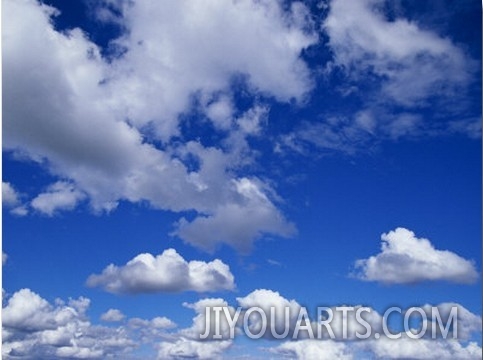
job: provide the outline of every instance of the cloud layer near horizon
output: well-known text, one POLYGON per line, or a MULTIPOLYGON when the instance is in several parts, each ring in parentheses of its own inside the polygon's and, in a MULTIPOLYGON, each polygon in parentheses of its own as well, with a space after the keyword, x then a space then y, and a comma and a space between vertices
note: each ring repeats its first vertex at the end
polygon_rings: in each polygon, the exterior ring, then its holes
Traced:
MULTIPOLYGON (((152 358, 165 359, 178 359, 182 357, 201 359, 223 359, 225 352, 233 346, 228 325, 225 320, 221 320, 220 329, 221 339, 213 339, 215 315, 211 314, 208 321, 211 331, 207 340, 200 340, 200 334, 204 333, 207 325, 206 308, 226 307, 233 318, 235 309, 223 298, 205 298, 192 303, 184 303, 184 307, 195 311, 191 326, 179 329, 172 320, 160 315, 152 319, 128 318, 118 310, 112 308, 100 316, 104 322, 115 322, 116 326, 94 325, 87 315, 91 300, 85 298, 73 299, 66 303, 58 298, 53 305, 30 289, 22 289, 13 294, 5 296, 7 300, 3 308, 3 336, 2 357, 7 359, 32 357, 102 359, 111 357, 135 360, 137 350, 147 344, 151 349, 152 358)), ((337 335, 337 341, 325 338, 321 340, 300 338, 292 341, 291 336, 300 319, 295 316, 289 323, 292 330, 287 338, 260 350, 265 353, 305 360, 320 359, 357 359, 358 354, 369 354, 376 359, 392 359, 411 358, 432 359, 435 353, 442 359, 481 359, 481 348, 469 339, 481 333, 481 318, 458 304, 445 303, 437 305, 443 315, 453 307, 458 307, 458 339, 428 338, 412 339, 404 335, 398 339, 381 338, 355 342, 353 337, 341 341, 342 325, 341 319, 335 319, 330 323, 337 335)), ((275 291, 267 289, 257 289, 243 297, 237 298, 238 305, 245 309, 256 306, 262 309, 277 308, 275 324, 283 324, 285 315, 282 310, 286 305, 297 314, 301 307, 296 300, 288 300, 275 291)), ((372 314, 370 322, 374 330, 380 328, 382 316, 370 308, 372 314)), ((347 320, 349 333, 366 331, 354 326, 353 311, 347 320)), ((249 326, 254 333, 258 333, 257 322, 253 321, 249 326)), ((235 325, 239 330, 243 322, 238 321, 235 325)), ((240 331, 236 329, 236 336, 242 336, 240 331)), ((421 307, 431 309, 430 304, 421 307)), ((316 321, 311 325, 316 328, 316 321)))

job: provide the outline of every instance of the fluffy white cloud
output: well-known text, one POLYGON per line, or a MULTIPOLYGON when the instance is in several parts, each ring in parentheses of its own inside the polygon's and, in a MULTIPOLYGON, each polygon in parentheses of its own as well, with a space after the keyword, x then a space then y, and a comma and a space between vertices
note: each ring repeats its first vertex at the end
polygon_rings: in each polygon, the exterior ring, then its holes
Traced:
POLYGON ((56 13, 55 9, 30 0, 8 1, 4 4, 5 20, 3 26, 4 70, 4 147, 47 166, 50 173, 64 179, 30 202, 33 208, 48 215, 73 208, 85 197, 95 211, 113 210, 119 201, 148 202, 152 207, 177 212, 194 210, 200 216, 188 225, 183 219, 176 233, 186 241, 203 249, 210 249, 214 246, 205 231, 220 230, 226 233, 214 242, 225 242, 245 250, 262 234, 289 236, 291 227, 273 202, 276 197, 261 180, 236 174, 236 168, 250 160, 249 149, 244 137, 258 133, 264 111, 258 106, 244 114, 234 109, 229 88, 233 78, 242 75, 246 80, 250 93, 272 96, 284 102, 294 98, 301 101, 311 86, 309 70, 299 56, 302 50, 318 40, 306 27, 307 8, 296 2, 286 11, 278 1, 211 1, 202 5, 192 2, 165 1, 154 6, 147 2, 123 2, 121 22, 127 32, 115 43, 127 51, 108 61, 100 56, 100 51, 79 28, 59 33, 53 27, 51 19, 56 13), (192 99, 200 96, 204 113, 220 128, 228 128, 227 141, 219 147, 206 147, 196 142, 168 144, 172 136, 179 134, 180 114, 192 110, 192 99), (247 181, 255 185, 264 198, 245 196, 237 186, 247 181), (182 154, 193 157, 200 163, 200 168, 190 171, 182 154), (230 236, 247 227, 245 218, 253 213, 250 231, 243 231, 232 241, 230 236), (147 142, 152 136, 165 141, 162 150, 147 142), (156 130, 147 137, 144 132, 151 128, 156 130))
POLYGON ((26 358, 24 359, 39 358, 97 359, 109 357, 123 357, 126 352, 130 352, 136 345, 122 328, 109 328, 92 325, 87 319, 85 314, 90 302, 86 299, 71 300, 66 304, 59 299, 54 306, 29 289, 22 289, 11 296, 2 311, 3 325, 2 350, 2 358, 9 359, 26 358))
POLYGON ((354 359, 353 350, 348 346, 345 343, 328 340, 323 341, 306 339, 308 340, 292 341, 287 341, 277 347, 270 348, 269 351, 280 356, 288 357, 303 360, 330 360, 334 359, 349 360, 354 359))
POLYGON ((108 322, 117 322, 122 321, 125 317, 125 316, 120 310, 116 309, 109 309, 108 311, 102 314, 101 315, 101 320, 108 322))
MULTIPOLYGON (((267 320, 270 324, 274 323, 274 331, 278 334, 283 334, 286 330, 288 328, 287 336, 291 336, 293 333, 301 307, 301 305, 294 300, 289 300, 285 298, 278 293, 267 289, 257 289, 246 296, 237 298, 237 302, 242 308, 247 309, 254 307, 261 308, 267 316, 267 320), (274 308, 275 318, 272 317, 271 308, 274 308)), ((261 318, 257 317, 252 317, 249 326, 250 331, 254 334, 258 334, 261 330, 262 327, 261 318)), ((263 336, 270 338, 272 337, 272 331, 269 327, 263 336)))
POLYGON ((175 342, 164 342, 159 346, 158 359, 181 359, 185 358, 200 359, 223 359, 223 354, 232 344, 230 340, 210 342, 202 342, 181 338, 175 342))
POLYGON ((158 359, 178 359, 183 358, 206 359, 219 359, 223 358, 223 353, 234 343, 230 337, 230 327, 224 315, 221 315, 219 322, 216 322, 213 307, 222 307, 227 308, 233 318, 235 311, 226 301, 220 298, 205 298, 193 303, 184 303, 183 305, 187 308, 194 310, 196 314, 190 327, 181 329, 173 335, 173 341, 166 341, 160 344, 158 354, 158 359), (209 330, 205 339, 201 339, 200 335, 206 332, 207 327, 209 330), (209 319, 206 318, 206 309, 209 308, 209 319), (222 336, 219 340, 214 338, 214 334, 222 336))
POLYGON ((463 258, 448 250, 436 250, 428 239, 417 238, 413 232, 404 228, 398 228, 381 236, 382 244, 380 253, 367 259, 361 259, 356 261, 355 265, 357 278, 368 281, 376 281, 389 284, 400 284, 427 281, 447 281, 466 284, 475 282, 478 278, 478 274, 475 268, 474 263, 463 258))
MULTIPOLYGON (((476 315, 461 305, 456 303, 442 303, 437 305, 437 308, 443 322, 447 323, 451 313, 456 307, 457 315, 454 321, 458 322, 457 323, 456 329, 449 329, 448 337, 456 337, 457 339, 465 341, 471 339, 472 335, 482 331, 482 320, 481 316, 476 315)), ((431 304, 427 304, 421 307, 426 312, 427 320, 426 325, 428 329, 432 328, 432 321, 433 319, 432 314, 433 310, 431 304)), ((435 325, 438 331, 437 336, 441 337, 442 335, 437 323, 435 325)), ((422 323, 420 326, 424 326, 422 323)))
POLYGON ((188 328, 182 329, 178 332, 182 337, 197 341, 205 341, 205 339, 201 339, 201 335, 206 333, 206 329, 210 329, 206 335, 206 339, 209 341, 215 339, 214 335, 221 335, 221 340, 230 340, 230 326, 224 314, 220 314, 220 319, 217 324, 215 314, 213 307, 222 307, 227 308, 233 320, 235 313, 235 309, 229 305, 227 301, 221 298, 205 298, 193 303, 186 303, 182 304, 187 308, 192 309, 196 312, 196 316, 193 319, 192 325, 188 328), (207 320, 207 307, 209 310, 209 317, 207 320))
POLYGON ((265 233, 270 233, 286 237, 292 235, 295 230, 294 225, 286 222, 283 216, 276 208, 263 191, 260 183, 246 178, 243 178, 237 181, 233 180, 233 187, 238 195, 239 201, 219 206, 210 216, 199 216, 190 222, 183 218, 179 221, 175 234, 184 239, 188 242, 212 252, 218 243, 226 243, 243 252, 249 251, 252 244, 245 239, 257 239, 265 233))
POLYGON ((109 292, 120 293, 171 292, 189 291, 204 292, 209 292, 221 290, 234 290, 234 277, 230 271, 229 267, 220 260, 216 259, 210 262, 196 261, 186 261, 172 248, 155 257, 147 253, 141 254, 129 261, 126 265, 119 267, 112 264, 105 268, 101 274, 90 275, 87 281, 87 285, 93 287, 100 287, 109 292))
POLYGON ((79 202, 85 198, 85 194, 78 190, 73 184, 61 181, 59 181, 49 186, 46 192, 40 194, 31 201, 31 207, 40 212, 49 216, 53 216, 57 210, 70 210, 76 207, 79 202))
POLYGON ((337 359, 345 359, 347 360, 360 358, 383 359, 434 359, 453 360, 451 359, 472 360, 481 359, 481 348, 474 341, 464 345, 455 340, 441 340, 411 339, 407 337, 403 337, 399 339, 390 339, 386 337, 382 337, 377 340, 370 340, 359 342, 339 342, 328 340, 310 340, 288 341, 283 343, 277 347, 269 348, 268 351, 277 355, 302 360, 337 359))
POLYGON ((362 342, 358 344, 360 348, 364 348, 370 350, 376 358, 381 359, 436 359, 450 360, 454 359, 469 360, 482 359, 482 349, 475 342, 471 342, 466 345, 462 344, 456 340, 451 339, 443 340, 417 339, 412 339, 404 335, 399 339, 394 340, 383 336, 377 340, 371 340, 366 343, 362 342))
MULTIPOLYGON (((204 96, 228 89, 233 77, 243 75, 252 91, 269 94, 283 101, 293 98, 301 100, 311 87, 310 73, 304 62, 299 57, 301 51, 317 41, 316 35, 305 30, 310 23, 308 10, 299 2, 295 2, 288 11, 283 11, 281 1, 229 1, 211 0, 201 4, 194 2, 181 2, 169 0, 161 2, 143 1, 132 2, 120 8, 123 24, 128 28, 126 35, 115 42, 128 50, 121 58, 116 60, 116 71, 109 80, 108 87, 124 90, 114 95, 112 100, 116 108, 123 109, 136 124, 155 123, 159 137, 166 138, 178 131, 177 115, 189 107, 192 95, 196 92, 204 96)), ((216 102, 209 112, 218 124, 222 125, 231 111, 228 102, 216 102)))
MULTIPOLYGON (((219 329, 220 339, 214 339, 216 325, 213 307, 226 307, 233 320, 236 309, 220 298, 207 298, 182 305, 196 312, 190 327, 178 329, 174 321, 162 316, 149 320, 138 318, 125 319, 122 325, 115 327, 100 326, 91 324, 86 314, 90 304, 89 299, 83 298, 66 302, 58 300, 51 304, 29 289, 23 289, 10 296, 6 296, 7 301, 3 308, 3 335, 2 358, 8 359, 21 358, 90 358, 94 359, 115 358, 128 359, 142 357, 165 359, 191 358, 200 359, 225 358, 225 352, 235 344, 230 337, 230 327, 223 312, 220 317, 219 329), (200 339, 200 334, 205 333, 207 324, 210 329, 208 339, 200 339), (206 308, 211 308, 210 319, 206 318, 206 308)), ((357 342, 352 336, 345 340, 313 339, 292 339, 292 331, 285 340, 265 350, 277 356, 301 359, 346 359, 371 357, 377 359, 432 359, 434 354, 443 359, 481 359, 481 346, 468 340, 481 334, 481 317, 472 313, 459 304, 445 303, 437 306, 445 324, 447 314, 454 305, 458 308, 458 341, 450 334, 448 339, 424 337, 420 339, 410 339, 402 332, 400 339, 389 339, 383 335, 378 339, 372 338, 357 342)), ((301 305, 295 300, 287 300, 276 291, 260 289, 237 299, 238 305, 245 309, 256 305, 269 313, 269 307, 274 306, 279 310, 286 306, 297 313, 301 305)), ((102 315, 107 320, 124 320, 120 310, 111 309, 102 315)), ((374 331, 380 331, 381 316, 372 308, 375 316, 368 320, 374 331)), ((243 311, 235 324, 234 336, 242 336, 243 311)), ((341 319, 335 317, 330 323, 336 334, 342 329, 341 319)), ((284 320, 278 317, 283 313, 276 311, 277 323, 284 320)), ((422 306, 430 314, 431 305, 422 306)), ((348 318, 348 331, 354 328, 348 318)), ((291 326, 295 325, 296 319, 292 319, 291 326)), ((251 323, 250 329, 257 332, 251 323)), ((393 334, 398 332, 391 328, 393 334)))

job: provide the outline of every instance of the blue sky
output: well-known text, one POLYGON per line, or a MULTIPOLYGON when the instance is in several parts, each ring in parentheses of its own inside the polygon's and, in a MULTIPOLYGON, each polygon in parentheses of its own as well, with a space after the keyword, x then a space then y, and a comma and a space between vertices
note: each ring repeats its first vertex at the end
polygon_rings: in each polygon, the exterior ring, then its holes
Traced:
POLYGON ((481 7, 477 1, 315 1, 104 1, 4 0, 2 9, 3 91, 3 357, 8 358, 290 358, 306 359, 413 358, 481 358, 481 7), (201 341, 195 335, 206 305, 264 306, 291 301, 315 313, 317 306, 364 305, 381 315, 390 306, 459 305, 463 334, 457 342, 423 339, 416 341, 296 341, 252 340, 245 338, 201 341))

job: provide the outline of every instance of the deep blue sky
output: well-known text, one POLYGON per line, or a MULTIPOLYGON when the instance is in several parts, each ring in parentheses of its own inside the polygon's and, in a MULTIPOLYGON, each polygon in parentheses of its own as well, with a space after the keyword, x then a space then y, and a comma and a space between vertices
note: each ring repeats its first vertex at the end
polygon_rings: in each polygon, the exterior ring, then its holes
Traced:
MULTIPOLYGON (((111 348, 100 341, 90 349, 90 357, 122 356, 164 358, 177 345, 184 355, 204 357, 178 345, 181 338, 203 348, 186 334, 196 313, 185 306, 206 298, 221 298, 236 308, 238 299, 264 288, 315 311, 316 306, 366 305, 381 313, 390 306, 456 303, 468 310, 477 326, 468 338, 461 339, 462 348, 481 336, 481 8, 477 1, 396 1, 326 2, 210 2, 205 5, 167 1, 147 3, 115 1, 103 4, 87 0, 42 2, 61 11, 55 16, 35 1, 4 1, 3 18, 3 254, 4 311, 7 317, 4 356, 63 358, 81 356, 81 345, 38 342, 46 326, 16 318, 13 298, 32 304, 41 297, 51 305, 33 312, 51 314, 63 309, 56 299, 91 299, 86 315, 90 329, 72 320, 87 335, 120 327, 141 347, 133 350, 129 344, 111 348), (121 267, 143 252, 156 256, 171 248, 187 261, 212 262, 215 258, 230 267, 219 271, 224 280, 202 288, 177 282, 178 268, 149 269, 144 275, 169 279, 175 292, 159 284, 147 292, 141 277, 127 267, 116 291, 108 291, 109 277, 95 284, 90 279, 111 264, 121 267), (390 257, 379 256, 373 273, 356 266, 356 262, 381 253, 381 235, 400 228, 412 231, 416 244, 404 249, 407 235, 390 257), (129 319, 165 317, 178 324, 142 341, 129 319), (124 313, 124 319, 113 323, 100 318, 111 308, 124 313), (384 268, 398 263, 395 274, 384 268), (432 250, 423 247, 424 238, 431 242, 432 250)), ((257 357, 285 355, 310 359, 298 349, 286 350, 280 342, 240 340, 231 343, 227 353, 211 352, 208 357, 257 357)), ((351 349, 346 350, 357 358, 385 356, 379 348, 351 349)), ((449 358, 461 356, 440 343, 449 358)), ((56 331, 68 333, 58 322, 56 331)))

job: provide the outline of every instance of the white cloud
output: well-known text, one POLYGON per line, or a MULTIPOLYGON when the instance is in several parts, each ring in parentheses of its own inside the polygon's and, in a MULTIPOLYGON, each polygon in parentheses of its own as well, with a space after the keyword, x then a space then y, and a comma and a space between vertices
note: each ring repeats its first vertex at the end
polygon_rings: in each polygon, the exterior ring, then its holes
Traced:
POLYGON ((377 340, 371 340, 365 343, 363 342, 359 343, 360 347, 368 348, 378 359, 436 359, 449 360, 456 359, 467 360, 482 359, 482 349, 474 342, 469 342, 466 346, 456 340, 450 339, 442 340, 420 339, 412 339, 404 335, 399 339, 390 339, 384 336, 377 340))
MULTIPOLYGON (((274 329, 277 334, 282 334, 287 331, 286 339, 291 339, 296 334, 297 339, 304 339, 312 336, 318 339, 353 340, 358 340, 357 334, 365 334, 368 330, 356 320, 356 312, 364 306, 359 305, 351 306, 345 306, 347 310, 345 321, 343 312, 335 306, 329 308, 333 315, 328 315, 325 311, 320 315, 324 317, 330 316, 330 327, 332 331, 330 333, 325 326, 319 327, 318 321, 323 319, 316 318, 319 314, 314 314, 310 309, 306 309, 308 319, 299 318, 301 311, 303 307, 294 299, 290 300, 286 299, 277 292, 266 289, 257 289, 246 296, 237 298, 237 302, 244 309, 248 309, 252 307, 258 307, 262 309, 267 317, 267 323, 274 324, 274 329), (310 321, 311 333, 304 329, 306 325, 306 320, 310 321), (271 308, 274 308, 275 314, 275 319, 271 315, 271 308), (344 334, 344 321, 346 325, 344 334), (286 315, 285 311, 289 311, 286 315)), ((366 310, 360 312, 360 316, 371 326, 372 334, 376 332, 382 332, 381 328, 382 324, 382 316, 372 308, 364 307, 366 310)), ((257 334, 261 331, 261 318, 251 318, 249 328, 252 333, 257 334)), ((268 328, 264 335, 267 338, 273 338, 272 329, 268 328)))
POLYGON ((399 339, 391 339, 383 336, 377 340, 368 340, 356 342, 341 342, 329 340, 311 340, 287 341, 276 347, 269 348, 268 351, 279 356, 302 360, 337 359, 344 359, 348 360, 361 358, 380 359, 434 359, 453 360, 451 359, 472 360, 481 359, 481 348, 474 342, 470 342, 465 345, 453 339, 444 340, 412 339, 404 336, 399 339))
POLYGON ((481 138, 481 120, 468 119, 468 96, 478 66, 475 60, 449 38, 441 36, 426 26, 402 17, 400 11, 392 21, 386 15, 386 3, 382 0, 362 0, 355 3, 339 0, 330 1, 330 10, 321 27, 328 36, 328 49, 334 58, 326 64, 325 75, 336 74, 337 90, 343 98, 359 98, 361 106, 352 111, 354 106, 320 114, 320 121, 302 124, 291 133, 281 137, 277 146, 277 150, 289 149, 304 153, 312 146, 325 150, 334 150, 352 154, 357 151, 363 151, 382 140, 396 140, 403 137, 416 137, 423 134, 432 136, 451 133, 463 133, 472 138, 481 138), (422 108, 431 108, 429 114, 423 117, 419 115, 422 108))
POLYGON ((234 110, 234 106, 231 99, 227 96, 223 96, 218 99, 210 103, 206 107, 206 114, 216 127, 225 130, 229 130, 232 125, 232 119, 234 110))
POLYGON ((21 198, 21 194, 17 192, 11 184, 7 182, 2 182, 2 205, 10 209, 11 213, 18 216, 24 216, 28 214, 28 211, 25 205, 22 204, 20 198, 21 198))
POLYGON ((265 106, 255 106, 255 107, 246 112, 243 116, 237 119, 236 121, 239 127, 244 133, 252 135, 258 135, 263 127, 264 124, 267 120, 268 116, 269 108, 265 106))
POLYGON ((218 207, 213 214, 206 216, 199 216, 190 222, 183 218, 179 221, 175 234, 190 243, 209 251, 213 251, 218 243, 226 243, 243 252, 249 252, 252 242, 245 239, 257 239, 265 233, 270 233, 285 237, 291 236, 295 231, 294 225, 286 222, 283 216, 276 208, 261 188, 260 182, 245 178, 238 180, 233 180, 233 186, 239 200, 218 207))
POLYGON ((19 196, 18 194, 11 184, 7 182, 2 182, 2 203, 7 206, 15 206, 19 204, 19 196))
POLYGON ((102 314, 101 315, 101 320, 108 322, 118 322, 122 321, 125 317, 125 316, 120 310, 116 309, 109 309, 108 311, 102 314))
POLYGON ((56 10, 32 0, 15 1, 7 0, 4 5, 5 20, 3 25, 4 107, 3 125, 5 149, 19 153, 47 167, 49 172, 64 179, 47 192, 36 197, 30 204, 39 211, 51 216, 58 210, 73 209, 84 196, 95 211, 111 211, 122 200, 133 202, 147 202, 154 208, 177 212, 194 210, 200 216, 194 225, 179 227, 178 235, 188 242, 204 249, 214 246, 206 233, 193 231, 201 226, 226 232, 219 241, 247 249, 260 234, 288 235, 291 227, 269 197, 269 188, 258 179, 257 185, 265 200, 246 199, 233 184, 247 181, 236 174, 237 167, 251 160, 245 136, 256 133, 261 123, 260 107, 234 118, 239 112, 231 108, 230 84, 234 76, 246 76, 250 94, 259 96, 259 92, 286 102, 292 98, 302 101, 311 84, 309 71, 299 56, 302 50, 318 39, 305 31, 306 7, 296 2, 286 12, 278 2, 239 1, 235 2, 213 1, 203 4, 167 1, 152 7, 146 2, 133 2, 121 11, 125 14, 119 21, 129 30, 118 42, 128 51, 109 62, 101 57, 99 48, 78 29, 59 33, 52 27, 51 18, 56 10), (146 142, 142 132, 154 127, 156 139, 168 142, 178 131, 179 115, 191 110, 193 95, 215 100, 208 115, 219 123, 232 122, 225 144, 208 148, 196 142, 172 144, 161 150, 146 142), (254 211, 263 217, 250 225, 251 230, 240 233, 232 242, 230 236, 246 225, 244 218, 237 220, 233 214, 248 216, 254 211), (180 153, 190 154, 200 161, 200 168, 190 172, 180 153), (225 208, 232 215, 227 223, 221 223, 225 208))
MULTIPOLYGON (((461 341, 469 340, 476 333, 481 332, 482 328, 482 320, 481 316, 476 315, 458 303, 441 303, 436 306, 440 315, 442 320, 447 323, 452 310, 457 308, 457 316, 455 320, 457 323, 457 328, 454 334, 454 328, 450 329, 448 337, 456 336, 461 341)), ((432 305, 427 304, 422 307, 426 314, 428 320, 426 325, 429 330, 432 326, 431 319, 432 321, 432 305)), ((437 333, 438 337, 442 337, 440 333, 437 333)))
MULTIPOLYGON (((84 297, 66 302, 58 299, 54 303, 50 303, 29 289, 23 289, 7 297, 3 310, 3 335, 2 358, 8 359, 21 358, 90 358, 94 359, 115 358, 132 359, 142 357, 165 359, 191 358, 202 359, 226 358, 225 352, 236 344, 230 337, 230 329, 224 315, 220 316, 220 339, 213 339, 216 330, 213 306, 227 307, 232 319, 236 310, 225 300, 220 298, 205 298, 193 303, 183 303, 185 307, 195 311, 191 326, 179 330, 173 321, 163 316, 156 317, 150 320, 135 318, 126 319, 119 310, 111 309, 103 315, 105 321, 123 321, 123 325, 110 327, 91 324, 87 316, 90 301, 84 297), (210 331, 208 339, 200 339, 207 326, 206 307, 211 308, 209 325, 210 331)), ((410 339, 403 333, 400 339, 389 339, 383 336, 356 342, 352 336, 345 340, 291 339, 292 331, 286 339, 265 350, 278 357, 302 359, 346 359, 359 358, 359 354, 377 359, 432 359, 435 354, 442 359, 481 359, 481 347, 469 340, 481 334, 481 318, 457 303, 444 303, 437 306, 445 324, 447 314, 454 305, 458 308, 458 340, 437 338, 432 340, 428 336, 418 340, 410 339)), ((244 308, 257 306, 269 313, 268 307, 274 306, 279 310, 286 306, 297 313, 301 305, 295 300, 287 300, 277 292, 266 289, 260 289, 237 299, 238 305, 244 308)), ((370 309, 374 316, 367 320, 372 326, 372 330, 380 332, 381 317, 375 310, 370 309)), ((334 318, 330 324, 336 334, 342 329, 341 319, 334 318)), ((236 323, 235 336, 242 336, 243 312, 236 323)), ((355 329, 348 318, 348 332, 355 329)), ((280 323, 283 319, 277 317, 283 313, 278 311, 276 322, 280 323)), ((424 305, 423 309, 430 311, 431 305, 424 305)), ((256 331, 251 323, 251 331, 256 331)))
POLYGON ((138 1, 122 8, 124 24, 128 30, 127 35, 116 41, 128 50, 122 58, 116 60, 117 69, 108 85, 125 91, 112 97, 116 107, 126 110, 132 120, 139 124, 153 121, 161 137, 166 138, 177 132, 177 115, 189 108, 190 96, 195 92, 207 95, 228 89, 234 76, 245 75, 251 91, 271 94, 283 102, 293 98, 301 100, 311 87, 310 73, 305 64, 299 57, 302 50, 317 41, 316 35, 305 31, 308 22, 308 10, 299 2, 294 3, 288 11, 283 11, 280 1, 227 1, 211 0, 201 4, 189 2, 183 3, 168 0, 154 6, 152 2, 138 1))
POLYGON ((70 210, 76 207, 77 204, 85 198, 85 194, 78 190, 73 184, 61 181, 59 181, 49 186, 46 192, 40 194, 31 201, 31 207, 40 212, 49 216, 53 216, 58 210, 70 210))
POLYGON ((123 266, 119 267, 112 264, 105 268, 101 274, 90 275, 87 281, 88 286, 95 287, 101 287, 108 292, 119 293, 171 292, 189 291, 204 292, 209 292, 223 290, 233 290, 235 286, 233 276, 228 266, 220 260, 216 259, 210 262, 194 261, 186 261, 172 248, 155 257, 147 253, 138 255, 123 266))
POLYGON ((196 312, 196 316, 193 319, 192 325, 188 328, 182 329, 179 331, 179 335, 185 338, 198 341, 210 341, 214 339, 214 334, 221 335, 221 340, 230 340, 230 327, 225 316, 221 314, 219 323, 215 322, 215 317, 213 307, 226 307, 233 319, 235 313, 235 309, 227 303, 227 301, 221 298, 203 298, 194 303, 182 303, 187 308, 192 309, 196 312), (205 333, 207 328, 209 328, 206 338, 206 340, 202 339, 200 335, 205 333), (210 308, 209 319, 206 318, 206 309, 210 308))
POLYGON ((357 278, 368 281, 376 281, 389 284, 396 284, 413 283, 425 281, 446 281, 466 284, 476 282, 478 274, 473 263, 447 250, 436 250, 428 239, 417 238, 413 232, 404 228, 398 228, 381 236, 382 244, 380 253, 367 259, 361 259, 356 261, 355 265, 357 278))
POLYGON ((353 350, 344 343, 328 340, 323 341, 306 339, 307 340, 293 341, 287 341, 277 347, 270 348, 269 351, 280 356, 288 357, 303 360, 330 360, 335 359, 346 360, 350 360, 354 359, 353 350))
MULTIPOLYGON (((266 289, 258 289, 243 297, 238 297, 237 301, 240 306, 245 309, 248 309, 252 307, 258 307, 262 309, 267 316, 267 321, 274 324, 274 329, 277 334, 283 334, 286 328, 289 327, 289 337, 293 332, 301 307, 301 305, 294 300, 289 300, 280 295, 279 292, 266 289), (270 307, 273 307, 275 312, 275 318, 272 319, 270 307), (286 318, 285 308, 289 309, 288 315, 286 318)), ((254 334, 258 334, 260 331, 262 326, 260 318, 252 318, 249 327, 250 331, 254 334)), ((271 338, 272 334, 271 330, 267 330, 264 337, 271 338)))
POLYGON ((128 323, 130 327, 135 328, 161 329, 167 329, 174 328, 178 325, 171 320, 165 317, 156 317, 150 320, 147 320, 139 318, 133 318, 129 319, 128 323))
POLYGON ((175 334, 173 341, 168 341, 161 343, 159 347, 158 358, 163 359, 195 358, 196 359, 219 359, 223 358, 223 353, 234 343, 230 338, 230 328, 224 315, 220 315, 220 321, 216 323, 213 307, 226 307, 233 318, 235 311, 226 301, 220 298, 205 298, 193 303, 183 303, 186 308, 193 309, 196 313, 191 326, 187 328, 181 329, 175 334), (200 335, 205 333, 207 326, 210 330, 205 339, 201 339, 200 335), (206 308, 210 308, 210 318, 206 319, 206 308), (220 339, 214 339, 214 334, 221 335, 220 339))
POLYGON ((228 340, 223 341, 205 342, 196 341, 184 338, 181 338, 174 342, 164 342, 159 345, 158 359, 181 359, 185 358, 200 359, 224 359, 223 354, 232 344, 232 342, 228 340))
POLYGON ((122 328, 117 329, 92 325, 87 319, 85 314, 90 302, 86 299, 71 300, 66 304, 59 299, 54 306, 29 289, 22 289, 11 296, 2 311, 3 325, 2 350, 2 358, 8 359, 25 358, 103 359, 107 357, 121 357, 135 347, 135 343, 130 339, 122 328))
POLYGON ((381 87, 378 93, 382 102, 391 101, 400 105, 412 107, 423 104, 431 97, 436 95, 453 96, 470 82, 472 67, 470 61, 462 50, 453 44, 450 39, 441 37, 437 34, 420 26, 414 22, 401 18, 390 21, 384 18, 383 1, 377 0, 367 0, 350 3, 340 0, 331 1, 329 14, 323 26, 330 38, 329 43, 334 55, 335 64, 341 66, 356 80, 370 73, 381 81, 381 87))
POLYGON ((4 252, 2 250, 2 266, 6 264, 8 257, 8 255, 4 252))

